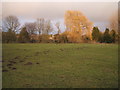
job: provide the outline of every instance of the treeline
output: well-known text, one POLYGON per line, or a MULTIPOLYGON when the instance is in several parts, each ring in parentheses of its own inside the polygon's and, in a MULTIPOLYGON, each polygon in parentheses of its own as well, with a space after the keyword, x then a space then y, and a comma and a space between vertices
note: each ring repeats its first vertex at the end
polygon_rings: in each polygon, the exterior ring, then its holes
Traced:
MULTIPOLYGON (((76 43, 71 40, 76 41, 72 39, 75 39, 73 38, 69 38, 68 36, 68 32, 65 32, 53 35, 45 34, 40 34, 42 35, 36 34, 29 34, 26 29, 26 27, 23 27, 20 32, 21 33, 17 34, 11 30, 8 30, 8 32, 2 32, 2 42, 5 43, 76 43)), ((119 37, 117 33, 116 34, 115 30, 109 30, 107 27, 106 30, 103 32, 99 32, 101 31, 97 28, 99 27, 94 27, 92 31, 92 40, 90 40, 90 38, 85 35, 82 36, 82 42, 85 43, 91 42, 106 43, 113 43, 118 42, 118 37, 119 37)))
POLYGON ((5 18, 4 18, 3 22, 2 35, 2 42, 5 43, 87 43, 91 42, 104 43, 114 43, 118 42, 118 37, 120 37, 116 31, 117 30, 109 30, 109 28, 105 28, 107 29, 103 32, 100 31, 98 27, 93 27, 93 23, 92 22, 88 20, 88 18, 83 15, 80 11, 66 11, 64 19, 65 23, 66 29, 62 34, 60 28, 60 23, 58 22, 54 24, 56 27, 57 34, 49 34, 54 31, 53 27, 53 22, 52 24, 50 20, 49 20, 42 18, 37 19, 35 22, 31 23, 25 23, 25 24, 21 26, 19 21, 17 17, 15 16, 9 16, 5 18))
POLYGON ((113 43, 118 42, 119 35, 118 32, 117 34, 115 30, 109 30, 109 28, 105 28, 107 29, 103 32, 99 32, 101 31, 97 28, 99 27, 94 27, 92 31, 92 40, 96 42, 103 43, 113 43))

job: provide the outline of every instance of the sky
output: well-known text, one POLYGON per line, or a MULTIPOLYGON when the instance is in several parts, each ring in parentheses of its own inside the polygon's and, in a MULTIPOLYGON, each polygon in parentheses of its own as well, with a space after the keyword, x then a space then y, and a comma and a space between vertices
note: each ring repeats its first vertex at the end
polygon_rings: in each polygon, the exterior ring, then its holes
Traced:
MULTIPOLYGON (((68 10, 76 10, 81 11, 92 23, 93 21, 94 26, 98 26, 101 31, 104 31, 106 27, 109 27, 109 23, 110 17, 116 13, 117 13, 118 5, 118 3, 116 2, 3 2, 2 5, 2 16, 3 18, 10 15, 14 15, 17 16, 22 24, 22 25, 27 22, 33 22, 38 18, 43 18, 50 19, 52 22, 54 24, 59 21, 61 23, 61 27, 60 27, 63 32, 65 28, 64 23, 64 13, 68 10)), ((53 26, 54 28, 54 25, 53 26)))

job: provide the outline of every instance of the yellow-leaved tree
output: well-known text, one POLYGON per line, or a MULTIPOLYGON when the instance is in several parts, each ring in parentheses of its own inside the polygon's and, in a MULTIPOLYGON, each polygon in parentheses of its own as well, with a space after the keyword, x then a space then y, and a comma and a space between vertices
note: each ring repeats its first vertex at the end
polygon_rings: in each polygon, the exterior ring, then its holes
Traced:
POLYGON ((90 21, 88 21, 90 20, 79 11, 73 11, 70 10, 66 11, 64 18, 65 19, 66 31, 68 34, 68 38, 70 42, 81 42, 82 40, 82 35, 86 35, 89 39, 92 39, 91 35, 91 31, 93 26, 93 23, 90 21))

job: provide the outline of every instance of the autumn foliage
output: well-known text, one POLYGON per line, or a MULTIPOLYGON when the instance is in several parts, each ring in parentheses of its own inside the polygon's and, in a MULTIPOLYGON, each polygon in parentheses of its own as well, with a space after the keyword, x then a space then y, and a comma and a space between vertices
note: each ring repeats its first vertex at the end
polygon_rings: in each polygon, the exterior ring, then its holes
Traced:
POLYGON ((65 20, 66 30, 68 34, 69 41, 74 43, 75 42, 82 42, 82 35, 84 35, 84 34, 88 37, 89 37, 91 41, 92 37, 91 38, 92 27, 93 23, 90 21, 89 20, 86 16, 85 16, 79 11, 72 11, 68 10, 70 11, 66 11, 64 18, 65 20))
POLYGON ((93 27, 93 23, 82 13, 79 11, 75 11, 69 10, 65 12, 64 17, 64 24, 66 28, 64 32, 62 32, 60 22, 56 21, 58 22, 54 23, 50 20, 42 18, 38 18, 35 22, 28 22, 26 23, 22 26, 20 25, 19 20, 16 16, 9 16, 5 18, 4 17, 3 23, 4 27, 2 33, 2 38, 3 43, 12 43, 16 42, 25 43, 82 43, 80 42, 85 43, 93 42, 102 43, 113 43, 118 42, 118 38, 120 37, 117 32, 115 28, 118 26, 113 22, 117 20, 116 19, 111 21, 111 26, 112 30, 109 30, 109 28, 106 29, 105 32, 100 32, 99 28, 97 27, 93 27), (58 32, 56 34, 50 33, 53 32, 56 31, 58 32), (56 27, 56 30, 53 29, 53 26, 56 27))

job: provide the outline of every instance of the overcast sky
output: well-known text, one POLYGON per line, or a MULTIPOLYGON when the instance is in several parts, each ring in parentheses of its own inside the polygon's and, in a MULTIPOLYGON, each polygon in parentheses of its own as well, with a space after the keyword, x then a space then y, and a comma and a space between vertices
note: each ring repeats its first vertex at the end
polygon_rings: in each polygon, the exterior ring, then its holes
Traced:
POLYGON ((52 2, 4 2, 2 3, 2 7, 3 13, 2 13, 3 18, 10 15, 14 15, 18 17, 19 17, 21 23, 24 24, 26 22, 31 22, 35 21, 36 18, 44 18, 51 19, 54 24, 56 21, 60 21, 61 23, 61 28, 64 29, 64 24, 63 26, 64 20, 64 14, 66 10, 77 10, 81 11, 84 15, 88 17, 88 19, 94 23, 94 26, 98 26, 101 30, 102 32, 109 24, 109 20, 112 15, 117 12, 118 7, 118 3, 116 2, 84 2, 52 2))

